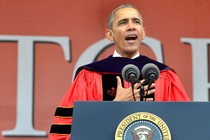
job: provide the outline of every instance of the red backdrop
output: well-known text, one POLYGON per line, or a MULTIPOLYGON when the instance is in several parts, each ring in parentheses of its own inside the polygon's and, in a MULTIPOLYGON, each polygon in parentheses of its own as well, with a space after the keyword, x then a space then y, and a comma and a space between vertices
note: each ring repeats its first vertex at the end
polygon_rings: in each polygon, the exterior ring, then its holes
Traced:
MULTIPOLYGON (((50 128, 55 109, 67 89, 71 83, 73 69, 79 57, 87 47, 104 38, 104 31, 107 26, 107 16, 115 7, 123 3, 127 3, 134 4, 142 13, 147 36, 158 39, 162 43, 165 63, 175 69, 183 84, 190 98, 192 99, 192 52, 191 47, 181 42, 181 37, 206 38, 210 38, 210 20, 209 16, 210 12, 210 1, 206 0, 178 0, 174 1, 162 0, 154 0, 150 1, 142 0, 114 0, 93 0, 89 1, 83 0, 63 0, 59 1, 55 0, 45 0, 41 1, 33 0, 20 0, 16 1, 0 0, 0 35, 13 35, 36 36, 65 36, 70 38, 71 46, 71 52, 72 60, 69 62, 65 61, 62 50, 57 44, 35 43, 35 59, 34 64, 35 68, 34 79, 34 128, 38 130, 42 130, 48 133, 50 128)), ((12 42, 0 41, 0 121, 0 131, 13 129, 16 123, 17 103, 17 42, 12 42)), ((39 139, 44 140, 48 138, 26 137, 5 137, 0 133, 0 140, 12 140, 19 139, 23 140, 30 139, 37 140, 39 139)), ((153 52, 144 46, 140 49, 142 54, 155 58, 153 52)), ((109 49, 104 52, 101 57, 105 57, 112 53, 113 49, 109 49)))

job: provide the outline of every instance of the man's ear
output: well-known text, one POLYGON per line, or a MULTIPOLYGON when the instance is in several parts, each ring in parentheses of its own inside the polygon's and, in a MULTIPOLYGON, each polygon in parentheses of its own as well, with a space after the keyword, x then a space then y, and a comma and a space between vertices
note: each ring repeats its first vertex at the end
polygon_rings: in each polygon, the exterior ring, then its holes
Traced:
POLYGON ((111 41, 115 40, 113 38, 113 34, 112 30, 108 29, 107 30, 106 28, 105 33, 106 38, 110 40, 111 41))

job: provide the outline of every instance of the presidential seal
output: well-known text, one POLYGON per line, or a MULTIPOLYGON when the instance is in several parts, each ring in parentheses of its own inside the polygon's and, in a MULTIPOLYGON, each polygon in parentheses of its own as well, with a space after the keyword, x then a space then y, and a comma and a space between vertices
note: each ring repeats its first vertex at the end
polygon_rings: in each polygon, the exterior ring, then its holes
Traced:
POLYGON ((171 136, 170 131, 168 127, 164 121, 162 119, 155 115, 147 112, 138 112, 130 115, 123 119, 118 126, 115 133, 115 140, 171 140, 171 136))

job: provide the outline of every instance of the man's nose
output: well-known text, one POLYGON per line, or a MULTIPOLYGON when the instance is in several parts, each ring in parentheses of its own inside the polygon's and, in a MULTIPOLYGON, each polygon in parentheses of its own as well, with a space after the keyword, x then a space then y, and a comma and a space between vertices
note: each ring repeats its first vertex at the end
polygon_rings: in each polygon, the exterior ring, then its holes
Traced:
POLYGON ((135 26, 133 22, 131 21, 129 21, 128 26, 128 30, 135 30, 135 26))

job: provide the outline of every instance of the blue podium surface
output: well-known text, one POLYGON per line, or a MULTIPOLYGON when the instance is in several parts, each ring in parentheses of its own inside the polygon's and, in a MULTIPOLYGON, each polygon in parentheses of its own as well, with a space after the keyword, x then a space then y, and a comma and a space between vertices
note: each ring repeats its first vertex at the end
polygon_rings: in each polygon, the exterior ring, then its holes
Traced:
POLYGON ((114 140, 116 130, 121 121, 128 116, 134 113, 141 112, 146 112, 151 113, 157 116, 163 120, 167 125, 170 130, 172 140, 210 140, 210 102, 113 102, 109 101, 97 102, 89 102, 75 102, 73 113, 73 120, 71 136, 71 140, 114 140))

